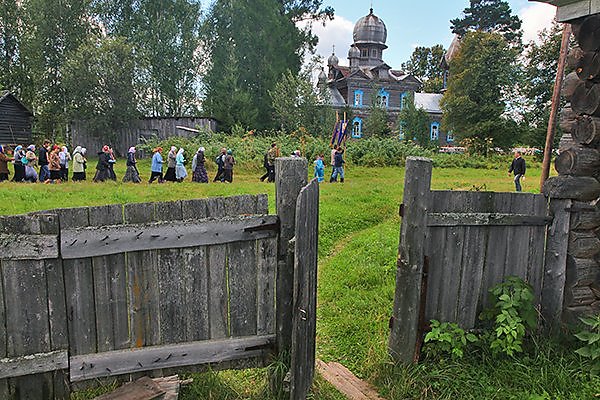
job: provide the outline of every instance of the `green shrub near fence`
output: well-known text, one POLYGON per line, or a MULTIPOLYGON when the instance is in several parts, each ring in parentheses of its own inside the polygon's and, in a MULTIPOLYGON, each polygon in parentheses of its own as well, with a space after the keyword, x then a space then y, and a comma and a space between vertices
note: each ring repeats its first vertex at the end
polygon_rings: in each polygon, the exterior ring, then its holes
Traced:
MULTIPOLYGON (((196 137, 190 138, 173 137, 162 141, 150 140, 137 146, 150 155, 153 148, 160 146, 164 149, 163 156, 171 146, 184 147, 186 158, 191 159, 201 145, 206 149, 205 154, 210 163, 216 156, 221 147, 231 148, 238 163, 248 169, 262 169, 264 153, 269 149, 272 142, 276 142, 281 150, 281 156, 291 155, 293 151, 300 150, 303 156, 312 161, 320 154, 324 154, 326 164, 329 164, 329 155, 330 151, 329 138, 309 136, 297 136, 292 134, 274 133, 267 135, 236 135, 203 133, 196 137)), ((498 154, 486 156, 463 154, 449 154, 439 153, 431 149, 425 149, 410 141, 400 141, 395 138, 378 138, 374 137, 347 141, 345 160, 350 165, 369 167, 404 166, 406 158, 410 156, 419 156, 431 158, 435 167, 444 168, 508 169, 512 156, 498 154)), ((538 162, 528 159, 529 166, 539 166, 538 162)))

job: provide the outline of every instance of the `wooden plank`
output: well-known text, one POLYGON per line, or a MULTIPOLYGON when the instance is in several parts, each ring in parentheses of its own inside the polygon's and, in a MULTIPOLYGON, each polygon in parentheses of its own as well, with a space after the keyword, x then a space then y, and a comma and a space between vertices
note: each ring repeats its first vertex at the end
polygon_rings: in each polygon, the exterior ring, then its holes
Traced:
POLYGON ((545 260, 543 284, 542 291, 542 315, 548 327, 552 327, 556 326, 560 323, 563 305, 563 298, 566 279, 567 249, 568 249, 570 218, 570 212, 566 210, 571 207, 571 200, 550 199, 550 213, 554 218, 553 224, 548 229, 545 260))
POLYGON ((132 204, 125 204, 123 212, 124 212, 124 222, 129 225, 149 222, 155 220, 154 215, 155 207, 154 203, 134 203, 132 204))
POLYGON ((317 180, 313 179, 309 185, 302 189, 298 197, 296 207, 295 242, 293 322, 291 363, 290 400, 301 400, 306 399, 313 381, 314 376, 316 341, 317 285, 318 235, 319 203, 319 185, 317 180))
POLYGON ((277 234, 278 217, 266 215, 253 217, 239 217, 234 219, 206 220, 201 223, 194 221, 166 222, 147 224, 78 228, 63 230, 61 238, 61 254, 64 259, 68 259, 116 254, 131 251, 154 250, 162 248, 180 248, 201 246, 226 243, 236 241, 247 241, 273 237, 277 234))
POLYGON ((366 382, 359 379, 350 371, 341 364, 334 362, 326 363, 320 360, 317 360, 317 368, 322 377, 335 387, 341 393, 351 400, 383 400, 372 386, 366 382))
POLYGON ((207 217, 212 218, 222 218, 226 216, 225 210, 224 199, 220 197, 207 198, 206 201, 207 217))
MULTIPOLYGON (((0 358, 5 358, 7 355, 7 346, 6 319, 4 295, 4 290, 3 267, 1 259, 0 261, 0 358)), ((10 398, 9 379, 0 379, 0 398, 10 398)))
MULTIPOLYGON (((174 220, 178 221, 184 219, 183 216, 182 201, 171 201, 169 202, 160 202, 154 203, 155 210, 154 211, 154 219, 157 221, 170 221, 174 220)), ((195 217, 196 220, 202 217, 195 217)))
POLYGON ((266 194, 258 194, 256 197, 256 205, 255 214, 261 215, 264 214, 268 214, 269 212, 268 195, 266 194))
POLYGON ((147 371, 164 368, 200 365, 260 356, 271 351, 274 344, 275 335, 242 338, 206 341, 148 347, 140 349, 123 350, 72 357, 70 359, 70 375, 73 382, 96 378, 114 376, 130 373, 147 371))
POLYGON ((57 258, 59 257, 58 235, 37 235, 15 234, 0 234, 0 247, 2 250, 0 257, 7 260, 39 260, 57 258))
POLYGON ((63 264, 68 321, 69 343, 69 350, 71 355, 85 354, 97 351, 97 336, 95 316, 94 281, 92 264, 92 260, 88 258, 82 259, 64 260, 63 264))
POLYGON ((410 156, 407 160, 404 190, 404 215, 402 219, 401 236, 397 266, 396 283, 396 289, 394 302, 392 326, 389 342, 389 349, 392 356, 396 361, 408 363, 413 361, 419 337, 419 318, 421 303, 421 286, 422 282, 425 251, 426 217, 430 201, 430 191, 432 164, 430 159, 410 156))
POLYGON ((95 398, 95 400, 144 400, 163 399, 166 391, 161 388, 159 384, 154 382, 150 377, 142 377, 133 382, 130 382, 122 386, 110 393, 105 394, 95 398))
POLYGON ((293 260, 287 261, 289 241, 295 236, 295 224, 296 202, 301 189, 308 184, 308 164, 306 159, 300 158, 278 158, 275 162, 275 173, 276 211, 281 223, 278 250, 278 266, 276 288, 276 298, 277 318, 276 322, 278 338, 277 343, 279 352, 288 352, 291 346, 292 322, 289 317, 292 313, 293 285, 294 275, 293 260))
POLYGON ((129 297, 130 334, 131 345, 138 348, 151 345, 155 345, 160 343, 160 332, 159 319, 160 315, 159 304, 159 286, 158 279, 159 275, 158 264, 158 251, 142 251, 140 252, 132 252, 127 254, 129 269, 128 281, 129 297))
POLYGON ((31 375, 69 368, 68 361, 68 353, 65 349, 46 353, 40 353, 11 358, 4 358, 0 359, 0 379, 4 378, 31 375))
POLYGON ((228 271, 230 322, 231 329, 230 333, 232 337, 247 336, 257 334, 257 275, 256 242, 235 242, 228 245, 228 271))
POLYGON ((227 281, 227 245, 217 245, 208 247, 209 285, 209 297, 208 302, 209 312, 210 338, 215 339, 220 339, 229 336, 228 301, 229 295, 227 281))
POLYGON ((242 195, 238 196, 224 197, 225 216, 229 216, 250 215, 255 214, 256 206, 256 197, 251 195, 242 195))
POLYGON ((257 297, 257 302, 258 306, 257 315, 257 334, 262 335, 275 333, 275 286, 277 263, 277 238, 257 240, 258 255, 257 262, 257 297))
POLYGON ((566 22, 574 20, 591 14, 591 0, 580 0, 580 1, 569 3, 571 4, 565 4, 558 7, 556 17, 558 22, 566 22))
POLYGON ((124 220, 123 211, 123 206, 119 204, 114 204, 110 205, 89 207, 89 226, 102 226, 115 225, 122 224, 124 220))
POLYGON ((183 336, 185 341, 198 341, 210 338, 209 307, 209 270, 207 260, 207 247, 200 247, 183 250, 183 263, 180 267, 181 278, 183 282, 183 303, 186 317, 183 336))
POLYGON ((196 199, 192 200, 181 200, 182 214, 182 219, 203 219, 208 217, 208 213, 207 204, 208 203, 207 199, 196 199))
POLYGON ((130 344, 129 337, 129 325, 127 283, 127 266, 124 254, 116 254, 107 256, 94 257, 92 261, 94 273, 94 283, 95 311, 97 331, 97 348, 99 352, 128 348, 130 344))
MULTIPOLYGON (((519 226, 544 226, 551 222, 551 218, 546 216, 541 216, 521 214, 480 213, 470 213, 463 212, 459 213, 428 213, 428 226, 519 226)), ((530 200, 529 196, 525 195, 519 195, 525 197, 530 200)))
POLYGON ((0 233, 5 234, 29 234, 33 235, 41 233, 40 220, 39 215, 16 215, 14 216, 0 216, 0 233))
MULTIPOLYGON (((530 227, 529 253, 527 278, 527 282, 532 286, 534 293, 536 306, 541 303, 541 298, 542 284, 544 272, 544 257, 546 241, 546 227, 530 227)), ((546 198, 542 195, 536 195, 534 199, 533 207, 535 215, 547 215, 548 213, 546 198)))
POLYGON ((159 309, 160 343, 165 344, 179 343, 184 341, 185 333, 187 311, 185 307, 184 294, 184 280, 181 274, 185 264, 180 249, 164 249, 158 251, 158 279, 159 297, 158 295, 159 309))
MULTIPOLYGON (((529 248, 531 232, 530 228, 523 226, 512 226, 509 230, 507 238, 507 247, 505 260, 504 277, 513 276, 517 276, 524 280, 527 279, 529 248)), ((510 203, 511 211, 516 214, 523 213, 531 214, 533 211, 535 195, 528 193, 513 193, 510 203)))
POLYGON ((57 214, 59 218, 60 229, 63 229, 75 227, 88 226, 89 224, 89 207, 80 207, 76 208, 70 208, 56 209, 51 211, 57 214))

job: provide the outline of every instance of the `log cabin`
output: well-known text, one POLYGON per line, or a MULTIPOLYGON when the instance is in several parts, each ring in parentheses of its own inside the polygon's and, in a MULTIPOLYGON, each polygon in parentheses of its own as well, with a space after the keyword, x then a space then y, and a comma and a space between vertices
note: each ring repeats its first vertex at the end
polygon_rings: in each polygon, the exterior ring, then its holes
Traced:
POLYGON ((0 144, 5 145, 17 145, 15 144, 27 145, 32 142, 32 122, 33 113, 24 105, 9 91, 6 91, 1 94, 0 101, 0 144))

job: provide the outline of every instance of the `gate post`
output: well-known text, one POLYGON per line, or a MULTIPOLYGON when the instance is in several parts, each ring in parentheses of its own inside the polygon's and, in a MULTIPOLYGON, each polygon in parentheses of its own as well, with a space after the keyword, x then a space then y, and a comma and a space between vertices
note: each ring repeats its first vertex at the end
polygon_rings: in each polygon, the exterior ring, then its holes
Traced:
POLYGON ((279 354, 284 354, 291 349, 293 293, 294 272, 293 257, 288 257, 288 243, 295 235, 296 202, 301 189, 308 184, 308 161, 304 158, 292 157, 276 158, 275 163, 276 211, 280 221, 280 234, 278 248, 278 263, 276 285, 276 305, 277 349, 279 354))
POLYGON ((408 157, 406 163, 403 203, 403 212, 399 250, 399 257, 397 263, 396 288, 389 344, 389 352, 396 362, 410 363, 414 360, 420 335, 421 294, 424 264, 427 216, 429 205, 432 168, 432 163, 430 159, 419 157, 408 157))

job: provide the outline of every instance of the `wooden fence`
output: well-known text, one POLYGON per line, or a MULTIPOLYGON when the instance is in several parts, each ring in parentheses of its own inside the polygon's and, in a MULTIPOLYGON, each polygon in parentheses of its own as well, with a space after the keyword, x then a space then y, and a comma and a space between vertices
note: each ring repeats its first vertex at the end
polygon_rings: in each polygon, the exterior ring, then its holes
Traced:
POLYGON ((428 159, 410 158, 407 163, 403 204, 396 293, 389 350, 401 361, 410 361, 417 357, 426 322, 432 319, 457 323, 464 328, 473 328, 479 314, 488 304, 488 290, 509 276, 519 276, 533 286, 536 303, 548 323, 560 320, 565 279, 564 267, 568 237, 569 221, 553 217, 555 209, 569 207, 565 201, 556 200, 550 205, 545 196, 536 194, 451 191, 430 191, 431 163, 428 159))
MULTIPOLYGON (((212 368, 241 368, 249 366, 265 366, 278 349, 277 313, 285 313, 289 319, 302 312, 300 320, 314 324, 315 312, 307 319, 304 309, 276 308, 276 298, 282 296, 275 280, 283 270, 316 270, 316 259, 297 257, 295 266, 279 261, 280 226, 284 223, 295 225, 296 215, 268 215, 267 195, 237 197, 64 209, 18 216, 0 217, 0 241, 3 245, 0 262, 0 398, 31 399, 68 399, 71 383, 109 377, 156 373, 173 368, 196 368, 210 364, 212 368)), ((297 216, 301 221, 318 219, 318 192, 314 184, 307 187, 297 201, 302 202, 304 211, 297 216)), ((277 197, 296 199, 302 186, 278 187, 277 197)), ((292 390, 292 398, 298 398, 298 391, 310 386, 312 375, 291 373, 301 383, 298 390, 292 390)), ((305 223, 293 230, 300 237, 316 237, 316 229, 305 223)), ((300 275, 294 284, 314 289, 316 284, 302 279, 316 279, 316 273, 300 275)), ((309 255, 316 254, 315 240, 302 247, 309 255)), ((302 359, 295 356, 293 370, 306 370, 302 359)), ((314 364, 314 331, 311 338, 304 336, 302 340, 312 342, 314 364)), ((306 170, 305 165, 291 162, 291 171, 297 166, 306 170)), ((292 292, 304 293, 302 289, 292 288, 292 292)), ((292 298, 288 304, 298 303, 292 298)))

